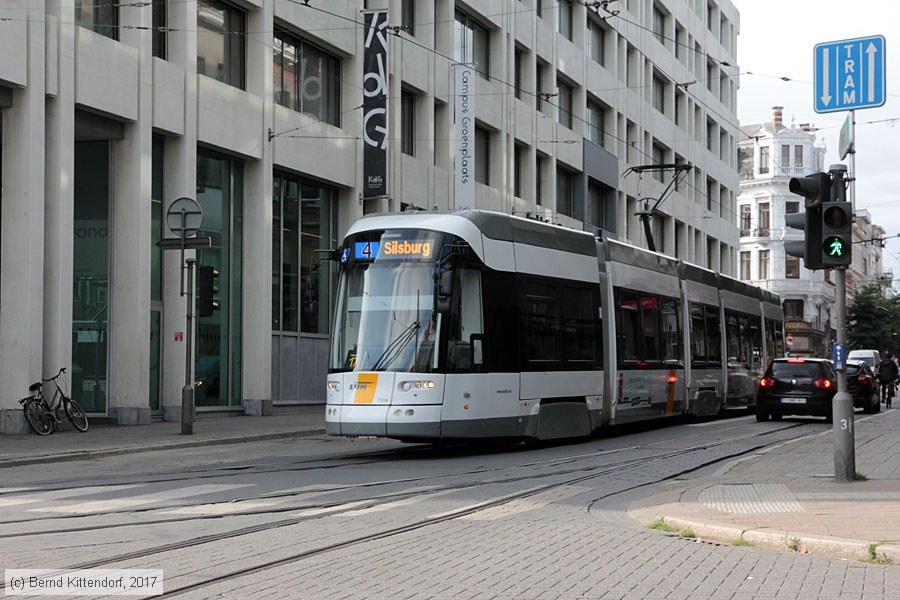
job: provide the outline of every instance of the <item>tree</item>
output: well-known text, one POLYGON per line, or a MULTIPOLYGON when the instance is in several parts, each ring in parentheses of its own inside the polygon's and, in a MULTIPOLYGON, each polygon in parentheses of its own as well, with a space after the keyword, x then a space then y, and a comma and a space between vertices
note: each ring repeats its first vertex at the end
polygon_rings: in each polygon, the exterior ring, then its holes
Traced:
POLYGON ((847 308, 847 337, 849 349, 865 348, 890 351, 896 354, 900 348, 900 298, 885 298, 881 288, 876 284, 870 284, 856 291, 852 302, 847 308))

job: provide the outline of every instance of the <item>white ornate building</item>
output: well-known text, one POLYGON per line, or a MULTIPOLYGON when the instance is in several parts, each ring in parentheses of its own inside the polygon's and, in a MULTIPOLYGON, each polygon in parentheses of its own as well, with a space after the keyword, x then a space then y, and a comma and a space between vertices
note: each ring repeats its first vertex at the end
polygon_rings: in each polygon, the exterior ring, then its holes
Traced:
MULTIPOLYGON (((802 260, 785 254, 784 242, 803 240, 803 231, 785 227, 785 214, 804 211, 803 198, 788 191, 790 178, 828 170, 824 163, 826 150, 823 142, 818 143, 810 125, 784 125, 781 107, 773 107, 772 120, 766 123, 741 126, 743 137, 739 143, 741 190, 738 200, 738 223, 741 239, 738 265, 739 277, 781 295, 784 304, 786 332, 793 337, 792 354, 829 356, 834 324, 831 317, 835 288, 830 270, 811 271, 805 268, 802 260)), ((884 236, 884 229, 872 223, 868 210, 856 209, 853 230, 853 262, 847 273, 848 303, 852 301, 853 290, 870 283, 885 285, 881 244, 869 242, 884 236)))

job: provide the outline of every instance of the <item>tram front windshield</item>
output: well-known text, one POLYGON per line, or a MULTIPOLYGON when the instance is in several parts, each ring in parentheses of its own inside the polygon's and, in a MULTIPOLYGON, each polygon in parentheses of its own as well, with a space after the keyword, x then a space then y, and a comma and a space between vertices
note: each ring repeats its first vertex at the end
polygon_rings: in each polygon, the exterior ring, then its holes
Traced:
POLYGON ((333 371, 381 371, 432 372, 437 370, 443 317, 435 308, 435 275, 438 270, 444 235, 436 232, 413 230, 360 233, 347 240, 342 256, 330 366, 333 371))

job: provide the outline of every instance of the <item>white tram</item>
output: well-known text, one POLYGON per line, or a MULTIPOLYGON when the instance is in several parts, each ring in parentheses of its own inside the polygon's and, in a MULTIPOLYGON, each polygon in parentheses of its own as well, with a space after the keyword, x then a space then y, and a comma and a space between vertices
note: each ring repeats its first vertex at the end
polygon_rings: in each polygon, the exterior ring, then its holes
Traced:
POLYGON ((757 382, 769 360, 782 354, 782 307, 778 296, 724 275, 613 240, 536 221, 485 211, 399 213, 364 217, 351 227, 339 251, 339 279, 327 384, 326 431, 337 436, 382 436, 406 440, 481 438, 560 438, 586 435, 598 427, 686 413, 701 416, 753 405, 757 382))

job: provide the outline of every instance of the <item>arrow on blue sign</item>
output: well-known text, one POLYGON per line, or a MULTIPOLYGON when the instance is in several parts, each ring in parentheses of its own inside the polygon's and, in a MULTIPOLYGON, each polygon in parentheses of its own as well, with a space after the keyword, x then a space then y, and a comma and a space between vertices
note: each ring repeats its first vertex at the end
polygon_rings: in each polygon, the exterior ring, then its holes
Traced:
POLYGON ((836 41, 817 44, 814 49, 815 67, 815 113, 825 113, 852 110, 882 106, 886 99, 885 54, 885 36, 878 35, 868 37, 836 41))

